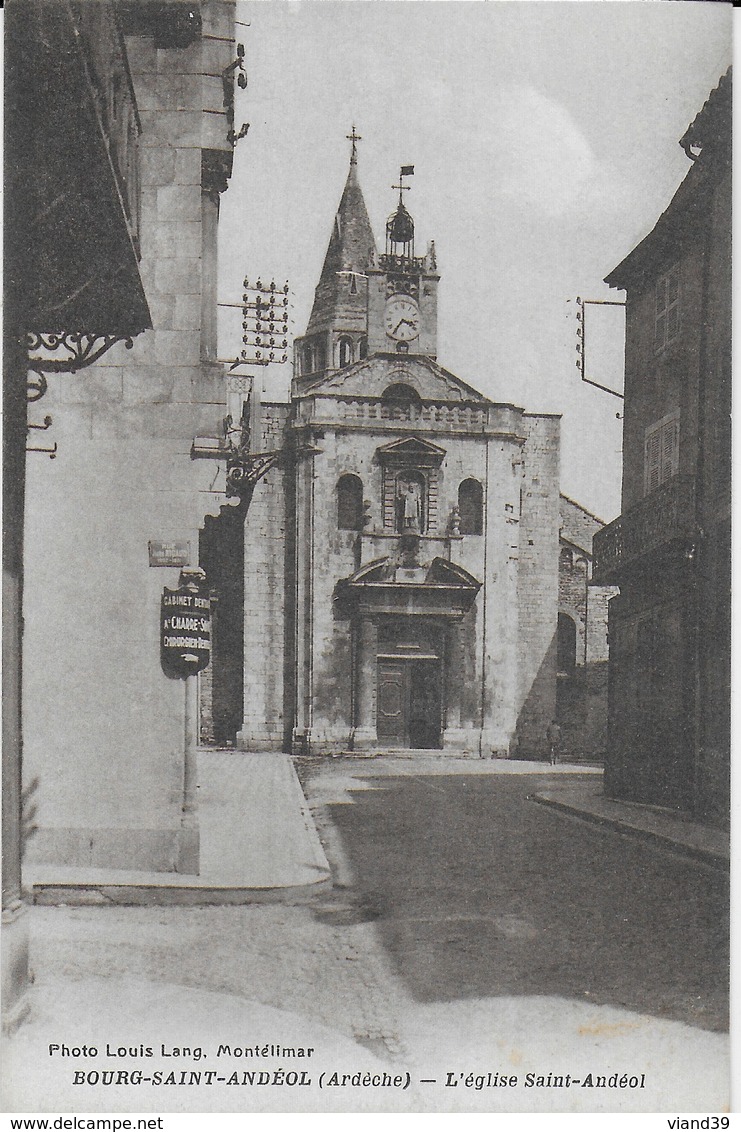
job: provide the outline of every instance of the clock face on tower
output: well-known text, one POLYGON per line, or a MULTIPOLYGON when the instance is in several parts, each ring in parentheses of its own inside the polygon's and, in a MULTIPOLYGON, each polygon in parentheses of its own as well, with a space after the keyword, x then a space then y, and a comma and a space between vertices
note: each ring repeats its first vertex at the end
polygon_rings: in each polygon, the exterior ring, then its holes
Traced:
POLYGON ((395 295, 388 300, 385 308, 384 323, 387 336, 397 342, 408 342, 419 337, 420 326, 420 313, 416 302, 408 296, 395 295))

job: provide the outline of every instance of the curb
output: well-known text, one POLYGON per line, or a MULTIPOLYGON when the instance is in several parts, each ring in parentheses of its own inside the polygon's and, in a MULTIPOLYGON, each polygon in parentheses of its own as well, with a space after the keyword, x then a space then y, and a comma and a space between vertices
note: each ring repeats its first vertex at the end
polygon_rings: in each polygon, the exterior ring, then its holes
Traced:
POLYGON ((154 905, 167 906, 247 905, 262 903, 303 903, 315 896, 331 890, 333 886, 331 877, 323 876, 314 883, 260 888, 210 885, 175 885, 145 883, 121 884, 106 882, 37 882, 31 888, 31 900, 34 905, 41 906, 67 905, 72 906, 150 906, 154 905))
POLYGON ((645 829, 620 819, 581 808, 575 804, 536 793, 529 796, 532 802, 555 809, 589 823, 612 829, 633 838, 646 841, 652 844, 726 872, 730 871, 730 858, 713 850, 691 845, 654 830, 645 829))

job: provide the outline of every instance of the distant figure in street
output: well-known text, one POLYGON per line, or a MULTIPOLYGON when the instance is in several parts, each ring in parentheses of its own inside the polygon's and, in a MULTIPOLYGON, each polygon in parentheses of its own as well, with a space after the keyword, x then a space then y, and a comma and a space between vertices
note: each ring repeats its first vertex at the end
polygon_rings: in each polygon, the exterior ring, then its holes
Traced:
POLYGON ((548 726, 546 734, 549 749, 550 765, 556 765, 557 764, 561 740, 561 730, 557 721, 554 718, 548 726))

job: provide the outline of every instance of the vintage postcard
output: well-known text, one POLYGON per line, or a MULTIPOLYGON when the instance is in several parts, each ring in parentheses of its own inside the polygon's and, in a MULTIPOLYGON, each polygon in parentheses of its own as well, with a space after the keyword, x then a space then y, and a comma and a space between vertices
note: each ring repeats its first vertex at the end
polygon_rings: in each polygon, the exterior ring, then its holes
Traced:
POLYGON ((8 0, 5 7, 3 1111, 51 1128, 96 1127, 94 1114, 117 1114, 123 1127, 176 1129, 190 1115, 312 1113, 666 1114, 669 1128, 730 1128, 729 1016, 731 204, 732 6, 720 3, 431 2, 192 0, 8 0))

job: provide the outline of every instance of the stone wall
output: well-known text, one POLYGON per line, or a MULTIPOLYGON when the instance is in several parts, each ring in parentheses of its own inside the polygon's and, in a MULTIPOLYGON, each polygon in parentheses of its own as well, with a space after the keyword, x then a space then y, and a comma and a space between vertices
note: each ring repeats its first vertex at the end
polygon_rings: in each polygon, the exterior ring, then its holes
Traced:
POLYGON ((518 627, 519 655, 519 672, 517 738, 519 754, 542 754, 546 747, 546 728, 555 715, 556 701, 556 639, 558 596, 559 482, 560 463, 559 458, 560 417, 524 414, 527 437, 523 449, 518 584, 519 622, 518 627))
MULTIPOLYGON (((286 715, 284 669, 286 663, 287 597, 290 586, 290 569, 288 565, 289 527, 291 522, 292 470, 290 464, 280 464, 273 467, 256 485, 246 513, 244 528, 244 722, 237 736, 237 746, 250 751, 282 750, 285 742, 285 731, 291 721, 286 715)), ((285 428, 289 410, 287 405, 266 403, 261 407, 262 451, 273 451, 285 447, 285 428)))

